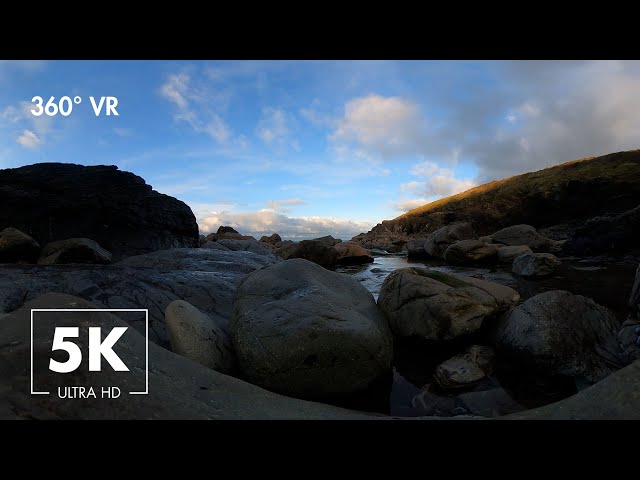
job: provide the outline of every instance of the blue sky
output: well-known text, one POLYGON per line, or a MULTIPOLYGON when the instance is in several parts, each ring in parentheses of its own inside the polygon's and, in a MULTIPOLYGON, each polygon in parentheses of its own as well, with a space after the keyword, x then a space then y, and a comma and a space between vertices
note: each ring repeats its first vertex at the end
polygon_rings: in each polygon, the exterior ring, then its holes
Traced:
POLYGON ((640 129, 640 63, 635 61, 120 61, 0 61, 0 169, 41 162, 68 162, 89 165, 110 164, 139 175, 157 190, 189 203, 203 232, 215 231, 222 223, 258 237, 275 231, 287 238, 311 238, 326 234, 349 238, 418 205, 459 192, 474 185, 582 157, 638 148, 640 129), (30 113, 32 96, 80 96, 83 100, 69 116, 35 117, 30 113), (119 116, 94 116, 88 97, 117 96, 119 116))

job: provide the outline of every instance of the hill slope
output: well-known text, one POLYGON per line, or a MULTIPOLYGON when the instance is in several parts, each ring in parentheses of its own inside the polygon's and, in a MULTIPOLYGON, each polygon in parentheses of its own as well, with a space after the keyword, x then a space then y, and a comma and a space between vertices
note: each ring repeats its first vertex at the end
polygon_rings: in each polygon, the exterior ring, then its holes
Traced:
POLYGON ((409 239, 424 236, 442 226, 455 221, 466 221, 472 224, 479 235, 485 235, 507 226, 524 223, 540 228, 563 224, 577 226, 585 220, 598 215, 624 212, 640 204, 640 150, 608 154, 600 157, 579 159, 544 169, 485 184, 456 195, 438 200, 414 209, 392 220, 383 221, 366 234, 355 237, 360 243, 371 246, 381 246, 399 239, 409 239))

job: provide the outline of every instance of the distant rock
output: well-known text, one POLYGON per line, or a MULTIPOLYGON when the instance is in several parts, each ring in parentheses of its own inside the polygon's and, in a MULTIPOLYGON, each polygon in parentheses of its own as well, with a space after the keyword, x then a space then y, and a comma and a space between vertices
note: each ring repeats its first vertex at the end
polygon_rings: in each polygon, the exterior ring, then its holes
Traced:
POLYGON ((469 386, 484 378, 493 371, 495 354, 490 347, 474 345, 469 347, 466 353, 449 359, 437 366, 434 373, 434 378, 440 387, 444 389, 455 389, 469 386))
POLYGON ((618 322, 608 310, 586 297, 572 294, 567 291, 549 291, 530 298, 510 312, 504 315, 496 322, 493 336, 496 348, 514 362, 518 362, 525 368, 533 369, 552 375, 562 375, 573 377, 579 386, 584 382, 597 382, 622 366, 620 358, 621 350, 618 340, 618 322))
POLYGON ((29 233, 40 245, 71 238, 91 238, 112 254, 115 261, 125 257, 176 247, 196 247, 199 241, 198 226, 194 215, 189 207, 183 202, 155 191, 141 178, 131 173, 120 171, 114 166, 86 166, 64 163, 39 163, 18 168, 0 170, 0 231, 6 227, 13 227, 29 233))
POLYGON ((10 227, 0 231, 0 263, 35 263, 40 253, 40 245, 34 239, 17 229, 10 227))
POLYGON ((207 236, 201 235, 199 237, 199 246, 201 246, 207 242, 208 241, 206 237, 207 236))
POLYGON ((552 254, 546 253, 531 253, 518 256, 513 260, 512 267, 512 271, 517 275, 524 277, 540 277, 547 276, 553 273, 557 267, 562 263, 557 257, 552 254))
POLYGON ((334 247, 337 253, 337 263, 343 265, 355 265, 369 263, 373 263, 374 259, 370 252, 354 242, 348 241, 350 242, 341 242, 335 245, 334 247))
POLYGON ((228 334, 207 315, 184 300, 175 300, 168 305, 165 311, 165 319, 172 351, 175 353, 221 373, 235 373, 237 366, 237 360, 231 344, 231 340, 228 334))
POLYGON ((249 251, 261 255, 273 255, 270 250, 263 244, 259 242, 254 239, 248 240, 241 240, 223 239, 216 242, 214 242, 225 247, 229 250, 234 251, 249 251))
POLYGON ((500 263, 508 264, 512 264, 515 259, 519 256, 533 253, 530 247, 524 245, 519 246, 504 246, 498 250, 497 257, 500 263))
POLYGON ((426 255, 438 258, 443 258, 446 251, 449 246, 461 240, 467 240, 472 239, 476 236, 473 227, 468 223, 458 222, 443 227, 435 231, 428 236, 424 244, 424 250, 426 255))
POLYGON ((449 246, 445 252, 444 258, 446 262, 452 265, 470 265, 492 263, 496 263, 499 247, 492 244, 486 244, 478 240, 461 240, 449 246))
POLYGON ((379 295, 378 305, 386 316, 394 334, 401 337, 415 336, 428 340, 449 340, 479 330, 485 318, 495 315, 516 304, 520 297, 515 290, 502 285, 461 275, 438 272, 424 268, 409 267, 396 270, 385 279, 379 295))
POLYGON ((312 240, 310 241, 316 242, 323 245, 327 247, 335 246, 337 244, 342 242, 342 240, 340 239, 336 239, 330 235, 326 235, 328 236, 320 237, 312 240))
POLYGON ((251 383, 291 396, 310 397, 348 393, 362 390, 382 375, 391 371, 392 340, 390 331, 370 292, 352 277, 329 271, 304 259, 292 259, 254 272, 242 281, 235 295, 231 333, 233 342, 242 370, 251 383))
POLYGON ((274 233, 270 236, 266 236, 266 235, 261 237, 260 242, 266 243, 274 245, 282 241, 282 239, 279 234, 275 233, 274 233))
POLYGON ((526 245, 534 252, 550 252, 555 248, 558 242, 550 239, 538 233, 536 229, 530 225, 520 224, 502 229, 492 234, 491 238, 494 243, 498 243, 510 246, 521 246, 526 245))
POLYGON ((288 244, 276 250, 277 255, 286 260, 297 258, 305 259, 324 267, 332 267, 336 265, 338 256, 336 249, 332 245, 328 245, 329 241, 324 236, 325 240, 304 240, 297 243, 288 244))
POLYGON ((43 265, 68 264, 74 263, 97 264, 106 264, 111 263, 112 257, 111 253, 102 248, 97 242, 87 238, 73 238, 51 242, 43 247, 37 264, 43 265))
POLYGON ((216 234, 219 235, 227 233, 235 233, 237 234, 240 233, 233 228, 229 226, 220 226, 217 231, 216 234))

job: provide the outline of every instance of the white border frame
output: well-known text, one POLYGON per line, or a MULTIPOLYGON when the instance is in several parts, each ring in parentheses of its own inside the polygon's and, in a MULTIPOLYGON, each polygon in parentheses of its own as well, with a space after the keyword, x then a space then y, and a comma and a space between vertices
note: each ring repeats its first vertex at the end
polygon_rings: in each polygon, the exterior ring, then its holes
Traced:
POLYGON ((148 337, 149 323, 149 313, 148 309, 102 309, 98 308, 94 309, 61 309, 52 308, 50 309, 31 309, 31 317, 30 326, 31 330, 30 337, 30 356, 31 360, 30 369, 30 375, 31 395, 38 395, 51 394, 48 392, 34 391, 33 366, 33 328, 34 312, 121 312, 145 312, 145 391, 139 392, 127 392, 131 395, 148 395, 149 391, 149 363, 148 359, 149 343, 148 337))

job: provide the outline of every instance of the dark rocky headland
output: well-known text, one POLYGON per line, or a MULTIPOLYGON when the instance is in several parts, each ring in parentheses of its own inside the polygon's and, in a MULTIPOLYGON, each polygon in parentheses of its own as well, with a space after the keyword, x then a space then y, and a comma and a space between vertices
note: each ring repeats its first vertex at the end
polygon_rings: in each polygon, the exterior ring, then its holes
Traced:
MULTIPOLYGON (((640 150, 575 161, 492 183, 415 209, 346 241, 327 236, 298 242, 284 240, 276 233, 257 239, 226 226, 202 236, 190 208, 181 201, 154 191, 143 179, 112 166, 87 167, 70 164, 38 164, 0 172, 0 419, 365 419, 413 418, 595 419, 640 419, 640 150), (77 400, 30 394, 30 311, 35 308, 149 308, 149 395, 77 400), (392 258, 395 266, 385 271, 375 262, 392 258), (372 290, 364 278, 380 280, 372 290)), ((88 327, 130 326, 135 331, 120 344, 118 354, 127 365, 139 366, 146 328, 140 317, 128 312, 101 312, 85 317, 78 342, 86 347, 88 327)), ((51 329, 68 321, 63 312, 55 312, 33 324, 33 361, 35 370, 46 368, 51 354, 51 329)), ((132 388, 110 368, 96 374, 100 383, 132 388)), ((86 361, 82 368, 65 376, 66 386, 87 383, 86 361)), ((55 378, 40 376, 37 384, 42 391, 55 388, 55 378)))

